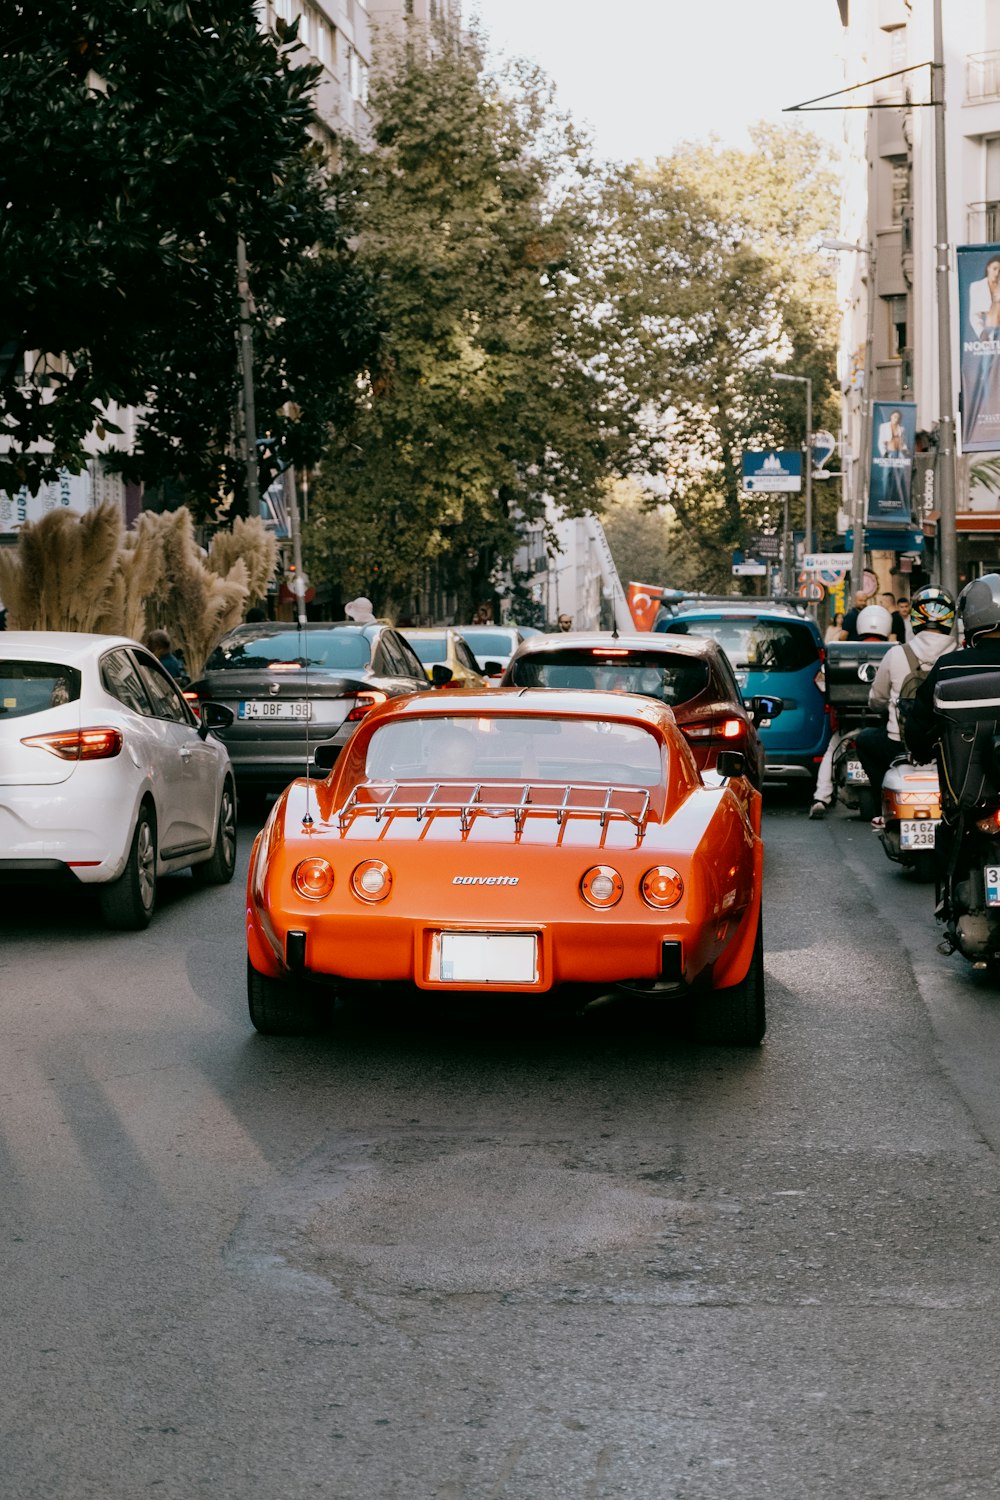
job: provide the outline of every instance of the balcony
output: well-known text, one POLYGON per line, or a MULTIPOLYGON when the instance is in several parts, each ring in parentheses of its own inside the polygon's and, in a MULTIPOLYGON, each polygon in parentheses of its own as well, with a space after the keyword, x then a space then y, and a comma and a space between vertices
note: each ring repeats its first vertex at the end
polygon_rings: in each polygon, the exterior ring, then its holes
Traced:
POLYGON ((993 100, 1000 99, 1000 51, 993 51, 971 55, 966 57, 966 84, 965 103, 971 105, 993 100))
POLYGON ((1000 200, 967 204, 967 239, 970 244, 993 244, 997 242, 1000 229, 1000 200))

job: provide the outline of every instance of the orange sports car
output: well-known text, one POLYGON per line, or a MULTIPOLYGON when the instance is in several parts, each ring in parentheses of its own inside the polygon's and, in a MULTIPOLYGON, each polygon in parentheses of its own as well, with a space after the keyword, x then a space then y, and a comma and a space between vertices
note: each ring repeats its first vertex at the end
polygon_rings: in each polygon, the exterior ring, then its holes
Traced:
POLYGON ((569 986, 594 995, 620 990, 655 996, 686 1011, 700 1039, 726 1045, 756 1045, 765 1030, 761 905, 760 795, 747 778, 741 751, 721 752, 715 774, 701 775, 669 708, 651 699, 614 693, 543 690, 449 693, 387 702, 365 718, 325 781, 296 780, 283 792, 253 848, 248 879, 247 921, 249 1014, 259 1032, 296 1035, 317 1028, 341 984, 400 981, 434 992, 549 994, 569 986))

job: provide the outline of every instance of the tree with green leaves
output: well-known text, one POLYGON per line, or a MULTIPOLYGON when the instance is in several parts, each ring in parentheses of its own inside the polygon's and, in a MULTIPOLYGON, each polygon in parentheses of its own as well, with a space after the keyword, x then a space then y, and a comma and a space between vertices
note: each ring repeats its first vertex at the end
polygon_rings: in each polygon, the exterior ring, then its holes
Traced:
POLYGON ((599 211, 599 182, 584 142, 553 107, 549 86, 536 70, 521 66, 501 78, 488 76, 476 38, 440 30, 434 46, 402 48, 375 80, 371 100, 376 125, 371 149, 346 146, 339 204, 357 239, 359 260, 378 289, 378 310, 386 331, 380 362, 351 422, 334 431, 311 502, 307 550, 312 574, 336 580, 343 593, 364 592, 380 606, 412 596, 429 566, 458 599, 459 616, 490 593, 490 570, 517 547, 517 522, 540 515, 545 495, 572 514, 599 503, 607 477, 626 473, 642 459, 638 409, 622 401, 602 325, 602 296, 591 252, 599 211))
POLYGON ((127 473, 151 483, 167 479, 202 512, 209 497, 242 490, 244 471, 236 459, 233 426, 238 395, 236 249, 238 235, 245 236, 256 308, 257 420, 298 462, 314 462, 329 421, 340 414, 377 339, 368 295, 329 199, 323 151, 309 136, 316 68, 298 62, 295 27, 262 34, 251 0, 7 0, 0 18, 0 188, 0 414, 6 442, 0 457, 0 488, 37 487, 64 467, 80 471, 89 434, 114 432, 107 415, 112 405, 142 408, 136 449, 119 460, 127 473))
MULTIPOLYGON (((610 237, 616 269, 610 273, 622 302, 618 321, 639 329, 657 432, 650 466, 656 503, 668 502, 689 544, 698 541, 704 564, 688 581, 715 588, 728 579, 729 552, 745 545, 750 532, 779 526, 782 501, 741 492, 741 458, 747 450, 801 447, 806 439, 802 387, 773 382, 775 369, 813 380, 814 427, 836 424, 838 406, 835 386, 836 306, 830 269, 814 248, 823 229, 835 216, 835 181, 820 142, 796 130, 759 126, 752 133, 752 150, 689 144, 650 168, 635 167, 617 183, 618 210, 610 237)), ((817 532, 831 523, 833 500, 817 492, 817 532)))

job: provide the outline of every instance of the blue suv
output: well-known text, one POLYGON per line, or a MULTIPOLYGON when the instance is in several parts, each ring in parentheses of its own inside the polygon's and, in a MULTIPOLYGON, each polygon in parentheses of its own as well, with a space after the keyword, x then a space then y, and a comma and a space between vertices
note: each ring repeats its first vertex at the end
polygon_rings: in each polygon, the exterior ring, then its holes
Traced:
POLYGON ((759 732, 765 750, 765 781, 798 783, 811 792, 819 764, 831 735, 825 695, 824 672, 825 653, 819 628, 812 619, 784 606, 749 601, 720 604, 691 599, 668 606, 653 625, 656 632, 705 636, 717 641, 730 660, 745 700, 759 694, 781 698, 785 708, 771 724, 763 722, 759 732))

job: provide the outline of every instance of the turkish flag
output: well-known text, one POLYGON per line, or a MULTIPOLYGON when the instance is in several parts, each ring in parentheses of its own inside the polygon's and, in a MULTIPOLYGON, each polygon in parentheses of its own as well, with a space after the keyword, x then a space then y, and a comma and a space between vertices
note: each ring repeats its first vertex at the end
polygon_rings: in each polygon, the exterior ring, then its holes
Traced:
POLYGON ((662 588, 658 586, 650 586, 630 581, 627 587, 626 597, 628 606, 637 630, 644 631, 651 631, 660 607, 662 588))

